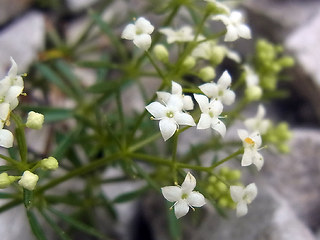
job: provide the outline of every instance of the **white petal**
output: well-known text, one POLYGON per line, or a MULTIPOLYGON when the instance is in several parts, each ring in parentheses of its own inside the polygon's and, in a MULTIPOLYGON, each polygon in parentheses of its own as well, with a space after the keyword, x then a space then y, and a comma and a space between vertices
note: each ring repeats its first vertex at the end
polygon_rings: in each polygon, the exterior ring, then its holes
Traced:
POLYGON ((248 119, 244 121, 244 125, 246 126, 248 130, 252 131, 256 130, 257 122, 258 121, 254 118, 249 118, 251 119, 248 119))
POLYGON ((153 102, 151 103, 145 107, 147 111, 153 115, 156 119, 160 119, 161 118, 166 117, 167 108, 163 105, 158 102, 153 102))
POLYGON ((121 38, 129 40, 133 40, 136 35, 136 28, 134 24, 128 24, 125 28, 122 33, 121 38))
POLYGON ((152 24, 148 20, 143 17, 139 17, 136 21, 135 24, 136 28, 144 33, 151 34, 153 32, 154 28, 152 24))
POLYGON ((212 16, 212 20, 218 20, 222 21, 225 25, 229 25, 231 23, 229 17, 225 15, 219 14, 221 15, 217 15, 213 17, 212 16))
POLYGON ((247 39, 251 39, 251 32, 250 28, 246 25, 245 24, 241 24, 237 26, 238 35, 243 38, 247 39))
POLYGON ((242 201, 238 203, 237 206, 236 213, 237 217, 241 217, 247 214, 248 212, 247 204, 244 202, 242 201))
POLYGON ((7 76, 1 80, 0 83, 0 96, 4 95, 8 90, 11 86, 12 85, 11 82, 10 78, 7 76))
POLYGON ((178 219, 184 216, 188 213, 189 209, 189 208, 188 204, 186 200, 181 200, 177 202, 174 207, 175 214, 177 218, 178 219))
POLYGON ((239 38, 237 28, 232 25, 228 25, 227 28, 227 32, 225 36, 224 41, 228 42, 232 42, 238 39, 239 38))
POLYGON ((210 98, 214 98, 218 96, 218 88, 216 84, 212 82, 213 83, 206 83, 202 85, 199 86, 199 88, 206 96, 210 98))
POLYGON ((234 91, 233 91, 229 89, 228 89, 224 91, 224 94, 222 98, 222 102, 227 105, 230 105, 234 103, 236 95, 235 97, 235 95, 234 91))
POLYGON ((212 123, 212 128, 218 132, 222 137, 224 137, 226 132, 226 127, 224 123, 222 121, 218 120, 213 124, 212 123))
POLYGON ((209 102, 208 96, 207 98, 206 96, 199 94, 194 94, 194 97, 198 104, 202 113, 208 113, 209 107, 210 107, 209 102))
POLYGON ((266 111, 264 106, 261 104, 259 104, 257 112, 256 118, 261 119, 263 119, 265 115, 266 111))
POLYGON ((223 106, 221 102, 216 100, 214 100, 210 102, 210 106, 212 111, 214 115, 214 116, 218 116, 222 113, 223 109, 223 106))
POLYGON ((255 143, 255 147, 258 148, 260 147, 262 143, 262 139, 260 133, 257 131, 253 132, 250 136, 250 137, 255 143))
POLYGON ((244 151, 244 153, 242 157, 241 166, 248 166, 252 164, 253 162, 254 155, 253 151, 249 148, 245 148, 244 151))
POLYGON ((188 204, 194 207, 201 207, 206 203, 205 200, 204 196, 201 193, 194 191, 190 193, 187 198, 187 202, 190 203, 188 204))
POLYGON ((202 113, 200 117, 199 121, 197 125, 197 129, 206 129, 210 128, 212 122, 212 118, 209 116, 210 115, 206 113, 202 113))
POLYGON ((182 192, 180 187, 176 186, 167 186, 162 188, 161 189, 162 193, 165 199, 171 202, 175 202, 180 200, 182 195, 182 192))
POLYGON ((176 111, 181 111, 183 107, 183 99, 181 98, 182 97, 174 94, 171 94, 171 95, 167 103, 167 107, 171 109, 171 110, 175 112, 176 111))
POLYGON ((17 65, 13 58, 11 56, 10 59, 12 65, 8 73, 8 76, 12 79, 16 78, 17 76, 17 65))
POLYGON ((18 98, 13 99, 9 104, 10 104, 10 109, 11 111, 16 108, 19 103, 18 98))
POLYGON ((271 125, 270 120, 266 119, 264 121, 263 119, 260 123, 259 129, 258 130, 261 134, 265 134, 268 130, 270 126, 271 125))
POLYGON ((181 85, 173 81, 172 82, 172 94, 182 95, 182 89, 181 85))
POLYGON ((230 186, 230 194, 233 201, 237 203, 241 201, 243 197, 244 193, 244 188, 241 186, 230 186))
POLYGON ((237 10, 233 11, 232 11, 230 15, 230 20, 231 20, 233 24, 237 24, 241 23, 242 19, 242 13, 239 11, 235 11, 237 10))
POLYGON ((257 168, 259 172, 264 164, 264 159, 262 155, 258 152, 257 151, 254 155, 253 160, 252 162, 257 168))
POLYGON ((194 121, 194 120, 190 114, 181 112, 177 112, 174 114, 174 118, 179 125, 183 125, 194 126, 196 125, 194 121))
POLYGON ((11 87, 10 87, 5 96, 5 101, 10 102, 16 98, 22 93, 23 87, 17 86, 13 86, 11 87))
POLYGON ((186 110, 192 110, 194 108, 194 104, 192 99, 191 96, 183 96, 183 109, 186 110))
POLYGON ((148 50, 150 48, 151 44, 151 36, 147 34, 139 34, 141 35, 136 35, 133 40, 133 43, 139 48, 143 50, 148 50))
POLYGON ((10 108, 10 107, 9 103, 4 102, 0 104, 0 120, 5 121, 7 118, 9 114, 10 108))
POLYGON ((2 147, 9 148, 13 146, 13 134, 8 130, 4 129, 0 129, 0 146, 2 147))
POLYGON ((232 60, 236 62, 236 63, 240 63, 241 62, 241 58, 239 54, 238 53, 234 51, 228 50, 226 54, 227 57, 232 60))
POLYGON ((250 203, 256 198, 257 194, 257 188, 255 184, 256 183, 252 183, 248 185, 247 186, 244 190, 244 194, 246 195, 246 199, 248 204, 250 203))
POLYGON ((238 129, 237 134, 238 132, 238 135, 243 142, 245 138, 246 139, 249 135, 247 131, 243 129, 238 129))
POLYGON ((183 184, 182 182, 181 188, 183 193, 190 194, 192 192, 196 185, 196 180, 193 175, 189 172, 188 172, 185 178, 183 184))
POLYGON ((219 79, 217 83, 219 86, 220 87, 223 89, 227 89, 231 84, 232 79, 231 78, 230 73, 229 75, 228 71, 224 71, 220 78, 219 79))
POLYGON ((162 91, 155 92, 157 93, 158 100, 163 103, 167 103, 171 95, 170 93, 162 91))
POLYGON ((164 141, 168 140, 169 138, 173 136, 177 129, 177 126, 174 120, 173 119, 165 118, 161 120, 160 119, 159 126, 164 141))

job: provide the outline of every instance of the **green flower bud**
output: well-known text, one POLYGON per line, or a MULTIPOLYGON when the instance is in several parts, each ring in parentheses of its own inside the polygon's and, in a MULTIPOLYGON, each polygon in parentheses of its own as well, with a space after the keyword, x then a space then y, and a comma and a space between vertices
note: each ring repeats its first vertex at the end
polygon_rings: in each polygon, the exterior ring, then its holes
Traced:
POLYGON ((208 180, 210 183, 214 183, 217 182, 217 178, 214 176, 210 176, 208 180))
POLYGON ((15 176, 8 176, 8 174, 4 172, 0 174, 0 188, 3 189, 7 187, 13 182, 17 179, 16 178, 15 176))
POLYGON ((246 98, 250 101, 256 101, 260 99, 262 95, 262 90, 260 86, 250 86, 246 88, 245 93, 246 98))
POLYGON ((54 170, 58 168, 58 161, 53 157, 48 157, 50 158, 46 158, 40 161, 40 164, 41 168, 48 170, 54 170))
POLYGON ((287 57, 287 56, 285 57, 281 57, 283 58, 279 59, 278 64, 279 64, 283 67, 285 68, 286 67, 292 67, 294 64, 295 63, 293 58, 291 57, 287 57))
POLYGON ((199 73, 199 77, 205 81, 206 81, 206 82, 211 80, 216 76, 215 69, 213 67, 209 66, 202 68, 199 73))
POLYGON ((281 153, 285 154, 290 152, 290 147, 286 144, 278 144, 277 147, 280 153, 281 153))
POLYGON ((222 207, 227 207, 229 204, 229 202, 227 198, 225 197, 221 197, 218 201, 218 205, 222 207))
POLYGON ((234 181, 240 179, 241 175, 241 171, 237 170, 233 170, 229 171, 228 175, 228 179, 231 181, 234 181))
POLYGON ((27 120, 26 125, 28 128, 37 129, 37 130, 41 129, 44 121, 44 115, 39 113, 37 113, 33 111, 32 111, 28 113, 28 117, 27 120))
POLYGON ((226 51, 224 47, 220 46, 214 46, 212 49, 212 53, 210 57, 210 62, 211 60, 212 64, 216 65, 220 64, 223 60, 226 54, 226 51))
POLYGON ((195 66, 196 62, 195 58, 191 56, 188 56, 184 61, 182 65, 183 65, 183 68, 187 69, 185 70, 189 70, 191 69, 195 66))
POLYGON ((222 167, 221 169, 220 167, 219 174, 224 176, 228 176, 228 174, 230 171, 230 169, 226 167, 222 167))
POLYGON ((154 54, 157 59, 162 62, 168 62, 169 58, 169 54, 168 51, 165 46, 161 44, 158 44, 154 46, 153 51, 154 54))
POLYGON ((226 192, 228 189, 226 185, 222 182, 218 182, 216 185, 217 190, 220 192, 226 192))

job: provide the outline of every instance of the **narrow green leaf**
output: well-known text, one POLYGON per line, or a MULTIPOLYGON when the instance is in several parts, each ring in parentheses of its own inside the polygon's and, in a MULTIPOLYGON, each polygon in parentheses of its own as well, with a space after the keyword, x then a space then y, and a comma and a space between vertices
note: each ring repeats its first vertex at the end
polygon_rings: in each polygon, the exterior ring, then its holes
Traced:
POLYGON ((144 193, 145 193, 148 188, 149 190, 149 187, 148 186, 144 186, 143 188, 133 191, 122 194, 117 197, 112 201, 115 203, 122 203, 130 201, 138 197, 144 193))
POLYGON ((112 220, 117 220, 118 218, 117 212, 114 207, 113 205, 107 197, 101 192, 99 196, 101 201, 102 201, 102 205, 110 216, 114 219, 112 220))
POLYGON ((60 228, 55 222, 52 218, 50 218, 48 214, 47 214, 42 210, 40 210, 40 212, 44 219, 48 222, 51 227, 57 234, 62 240, 71 240, 71 239, 65 232, 65 231, 60 228))
POLYGON ((29 222, 31 228, 33 233, 38 240, 46 240, 45 234, 35 215, 31 210, 28 210, 26 211, 29 222))
POLYGON ((24 204, 27 209, 30 209, 32 205, 33 197, 33 191, 27 190, 28 189, 23 189, 23 196, 24 204))
POLYGON ((0 199, 8 199, 15 198, 18 196, 16 194, 8 193, 0 192, 0 199))
POLYGON ((95 84, 88 88, 88 91, 93 93, 97 93, 112 94, 118 91, 123 87, 125 87, 129 85, 131 81, 129 80, 125 80, 123 81, 109 81, 99 82, 95 84))
POLYGON ((20 204, 22 200, 20 199, 15 199, 7 203, 0 207, 0 213, 1 213, 14 207, 20 204))
POLYGON ((74 227, 79 230, 88 234, 99 238, 100 239, 109 239, 92 227, 85 224, 61 212, 56 210, 53 208, 49 207, 48 210, 60 218, 74 227))
POLYGON ((1 166, 0 167, 0 173, 10 170, 16 169, 16 167, 8 165, 3 165, 1 166))
POLYGON ((171 210, 168 210, 167 212, 168 214, 167 215, 169 227, 169 233, 171 237, 171 239, 176 240, 181 239, 181 228, 179 222, 174 213, 174 211, 172 207, 172 203, 171 203, 167 201, 166 204, 167 208, 171 210))
POLYGON ((15 134, 16 132, 16 138, 18 143, 20 156, 21 157, 21 161, 25 163, 27 162, 27 156, 28 152, 26 143, 25 132, 25 127, 22 121, 21 117, 13 113, 11 113, 11 116, 14 121, 16 125, 15 134))

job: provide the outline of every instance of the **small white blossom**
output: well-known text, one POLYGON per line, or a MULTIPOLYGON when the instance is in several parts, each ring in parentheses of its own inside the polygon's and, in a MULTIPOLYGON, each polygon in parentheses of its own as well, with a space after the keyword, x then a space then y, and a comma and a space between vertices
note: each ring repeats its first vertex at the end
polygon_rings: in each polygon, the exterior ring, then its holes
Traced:
POLYGON ((153 102, 146 106, 145 108, 153 115, 155 120, 159 120, 159 126, 161 134, 165 141, 172 137, 180 125, 196 126, 196 125, 191 115, 182 111, 183 107, 183 102, 180 96, 173 94, 169 98, 166 103, 165 101, 164 105, 158 102, 153 102))
POLYGON ((256 165, 257 169, 260 171, 264 163, 264 159, 263 157, 258 151, 262 143, 261 136, 259 132, 253 132, 253 133, 249 135, 247 131, 243 129, 238 129, 238 134, 243 143, 244 151, 244 152, 241 163, 242 166, 248 166, 252 164, 256 165))
POLYGON ((189 172, 188 172, 186 176, 184 181, 181 186, 168 186, 161 188, 162 192, 163 195, 165 199, 171 202, 174 202, 174 208, 175 214, 177 218, 180 218, 184 216, 188 213, 190 206, 193 210, 193 207, 201 207, 205 204, 205 200, 204 196, 200 193, 196 191, 193 191, 196 185, 196 180, 193 175, 189 172))
POLYGON ((26 172, 25 170, 21 178, 18 183, 21 186, 26 189, 31 191, 34 190, 36 185, 39 178, 38 175, 35 174, 27 170, 26 172))
POLYGON ((227 29, 227 32, 225 36, 224 40, 229 42, 237 40, 240 37, 247 39, 251 39, 251 31, 249 27, 245 24, 244 25, 243 20, 242 13, 238 11, 232 11, 229 15, 225 15, 223 14, 217 15, 212 18, 214 20, 218 20, 222 21, 225 25, 227 29))
POLYGON ((194 40, 194 36, 192 28, 189 26, 184 26, 177 30, 173 30, 173 29, 168 27, 160 29, 159 32, 167 36, 167 42, 170 44, 174 42, 189 42, 194 40))
POLYGON ((198 94, 194 94, 194 96, 199 105, 201 112, 202 112, 197 126, 197 129, 206 129, 211 127, 211 128, 215 130, 216 130, 223 138, 226 132, 226 127, 223 122, 219 120, 219 116, 222 112, 223 110, 223 106, 221 102, 216 100, 209 100, 206 96, 198 94))
POLYGON ((206 83, 200 86, 199 87, 202 92, 208 97, 211 99, 216 99, 220 100, 223 104, 230 105, 234 102, 235 98, 235 93, 231 90, 229 88, 231 84, 231 77, 227 71, 225 71, 219 79, 217 83, 212 82, 210 83, 206 83))
POLYGON ((269 128, 271 124, 270 120, 268 119, 264 119, 265 113, 266 111, 263 105, 259 104, 258 109, 256 116, 254 118, 250 118, 244 121, 245 126, 247 127, 249 131, 254 132, 252 131, 257 131, 261 133, 261 134, 265 134, 269 128))
POLYGON ((146 19, 143 17, 139 17, 135 22, 134 24, 128 24, 123 31, 121 36, 123 39, 132 40, 135 45, 139 48, 144 49, 142 50, 147 50, 150 48, 151 44, 151 38, 150 34, 153 32, 154 28, 152 24, 146 19))
POLYGON ((28 114, 26 125, 28 128, 37 129, 37 130, 41 129, 44 121, 44 115, 40 113, 37 113, 33 111, 30 111, 28 114))
POLYGON ((249 204, 256 198, 257 194, 257 188, 255 184, 256 183, 252 183, 248 185, 245 188, 241 186, 230 186, 230 192, 232 200, 236 203, 237 203, 236 213, 237 217, 241 217, 247 214, 248 210, 247 204, 249 204))
POLYGON ((166 104, 169 100, 171 95, 175 95, 181 99, 183 103, 183 110, 191 110, 195 107, 194 106, 191 96, 187 96, 182 93, 182 89, 181 85, 173 81, 172 82, 172 91, 171 89, 172 94, 168 93, 169 92, 159 91, 157 92, 157 96, 160 102, 162 102, 166 104))

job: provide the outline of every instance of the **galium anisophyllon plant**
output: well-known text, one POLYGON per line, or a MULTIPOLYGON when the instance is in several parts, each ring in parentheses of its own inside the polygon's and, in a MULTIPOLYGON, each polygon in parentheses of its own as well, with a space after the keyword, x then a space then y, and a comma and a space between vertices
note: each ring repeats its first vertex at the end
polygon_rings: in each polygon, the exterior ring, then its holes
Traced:
POLYGON ((229 42, 244 41, 253 35, 240 10, 231 8, 223 2, 213 0, 201 1, 182 1, 170 0, 160 4, 166 11, 159 11, 156 18, 150 10, 141 12, 144 16, 134 15, 134 9, 130 10, 130 14, 105 21, 99 11, 90 11, 91 24, 73 44, 58 40, 59 32, 48 34, 52 49, 46 49, 40 54, 41 60, 34 64, 25 90, 23 79, 17 72, 17 65, 14 60, 7 76, 0 81, 0 147, 9 148, 8 154, 0 156, 6 162, 0 169, 0 188, 9 188, 17 194, 6 195, 11 200, 4 208, 24 204, 30 225, 37 239, 43 239, 42 221, 46 221, 61 239, 73 239, 79 231, 86 235, 102 239, 109 236, 109 230, 98 228, 96 212, 106 212, 105 220, 113 227, 112 219, 117 219, 116 205, 140 197, 152 190, 165 198, 158 204, 170 203, 163 213, 168 216, 172 239, 177 239, 177 219, 201 214, 201 208, 214 207, 218 213, 226 214, 228 209, 233 209, 239 218, 248 214, 248 206, 257 196, 257 186, 253 183, 246 185, 241 173, 254 165, 253 171, 259 172, 268 160, 263 154, 270 149, 287 152, 291 133, 286 123, 275 124, 268 117, 268 101, 282 93, 277 87, 281 70, 292 65, 292 59, 283 54, 283 49, 264 40, 258 40, 253 57, 240 55, 229 42), (35 143, 27 141, 26 134, 37 130, 46 131, 48 125, 50 133, 42 153, 37 153, 34 149, 35 143), (119 193, 110 194, 104 187, 108 184, 119 184, 138 181, 142 183, 141 187, 130 189, 119 187, 119 193), (95 78, 89 85, 84 74, 76 74, 80 67, 90 71, 95 78), (253 115, 245 115, 245 110, 253 104, 259 105, 253 115), (32 95, 34 87, 43 92, 44 99, 32 95), (223 23, 221 31, 212 27, 212 21, 219 21, 223 23), (30 102, 22 100, 23 91, 31 93, 30 102), (226 57, 236 67, 232 69, 225 64, 226 57), (235 131, 234 122, 240 122, 244 125, 235 131), (116 177, 107 175, 115 169, 120 174, 116 177), (64 205, 68 211, 63 212, 55 205, 64 205), (65 189, 55 191, 58 186, 64 183, 65 189), (100 34, 107 43, 101 47, 100 34), (63 103, 58 106, 52 99, 58 99, 63 103), (19 97, 22 103, 18 107, 19 97), (197 213, 190 213, 190 208, 197 213))

